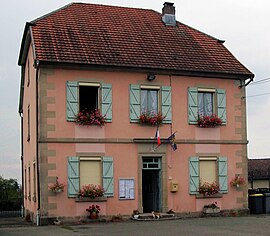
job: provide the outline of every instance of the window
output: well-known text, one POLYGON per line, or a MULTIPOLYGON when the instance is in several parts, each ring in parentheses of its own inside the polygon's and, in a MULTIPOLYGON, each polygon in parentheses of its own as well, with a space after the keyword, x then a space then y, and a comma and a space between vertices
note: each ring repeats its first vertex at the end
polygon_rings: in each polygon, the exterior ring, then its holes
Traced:
POLYGON ((209 115, 216 114, 220 119, 221 117, 222 123, 223 125, 227 123, 226 112, 226 91, 223 89, 209 89, 203 88, 191 87, 189 88, 188 89, 188 120, 189 124, 197 124, 198 119, 198 115, 209 115))
POLYGON ((99 84, 83 83, 84 84, 79 83, 79 108, 80 112, 82 110, 94 111, 95 109, 99 109, 99 84))
POLYGON ((213 96, 214 98, 214 93, 206 92, 199 92, 198 95, 198 114, 202 116, 209 116, 216 112, 214 112, 214 101, 213 96))
POLYGON ((73 157, 68 157, 68 197, 76 197, 80 189, 83 185, 90 184, 100 185, 104 188, 105 192, 105 196, 114 196, 114 188, 113 165, 113 157, 79 157, 75 156, 73 157))
POLYGON ((37 163, 33 162, 33 201, 36 201, 36 164, 37 163))
POLYGON ((30 168, 30 164, 29 162, 28 171, 28 192, 29 190, 28 195, 28 200, 32 201, 31 200, 31 181, 30 168))
POLYGON ((147 89, 141 89, 141 113, 149 113, 153 112, 154 113, 158 113, 158 94, 159 90, 147 89))
POLYGON ((30 84, 30 64, 28 59, 27 64, 27 86, 31 85, 30 84))
POLYGON ((210 183, 217 182, 217 163, 216 158, 200 158, 199 161, 199 177, 202 182, 202 183, 206 182, 210 183))
POLYGON ((96 185, 102 185, 101 180, 101 170, 102 172, 101 163, 101 158, 80 158, 80 187, 81 189, 83 185, 93 184, 96 185))
POLYGON ((103 83, 83 83, 75 81, 67 81, 66 86, 66 109, 67 121, 75 121, 77 115, 80 110, 86 109, 91 111, 97 109, 101 111, 102 115, 106 115, 106 122, 112 122, 112 85, 103 83))
POLYGON ((141 113, 148 112, 161 112, 164 117, 163 123, 172 123, 171 106, 171 86, 143 86, 135 84, 131 84, 130 87, 130 122, 138 122, 140 117, 141 113))
POLYGON ((27 198, 27 169, 25 165, 24 172, 24 196, 26 200, 27 198))
POLYGON ((30 105, 28 105, 27 116, 27 140, 29 143, 30 139, 30 105))
POLYGON ((223 193, 227 193, 228 191, 228 184, 227 161, 227 157, 216 157, 218 158, 210 157, 190 157, 189 160, 189 190, 190 194, 197 194, 198 192, 200 178, 203 181, 211 182, 216 181, 220 186, 220 192, 223 193))

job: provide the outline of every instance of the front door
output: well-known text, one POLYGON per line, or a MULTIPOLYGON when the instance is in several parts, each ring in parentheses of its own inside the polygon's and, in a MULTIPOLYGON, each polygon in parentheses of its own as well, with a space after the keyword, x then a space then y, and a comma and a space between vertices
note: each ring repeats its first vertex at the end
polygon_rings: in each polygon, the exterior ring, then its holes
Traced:
POLYGON ((143 207, 143 212, 145 213, 155 211, 160 211, 160 188, 161 190, 160 183, 160 158, 156 157, 152 158, 146 157, 148 158, 143 158, 142 182, 143 207))

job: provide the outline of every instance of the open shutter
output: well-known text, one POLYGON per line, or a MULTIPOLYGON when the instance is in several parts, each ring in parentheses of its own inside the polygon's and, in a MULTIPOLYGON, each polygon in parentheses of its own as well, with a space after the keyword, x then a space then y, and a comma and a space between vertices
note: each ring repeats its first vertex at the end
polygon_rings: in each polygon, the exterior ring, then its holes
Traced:
POLYGON ((130 85, 130 122, 138 122, 138 121, 140 114, 140 86, 138 85, 130 85))
POLYGON ((110 84, 104 84, 104 82, 101 86, 101 111, 102 115, 106 115, 106 122, 112 122, 112 85, 110 84))
POLYGON ((228 191, 228 182, 227 165, 227 157, 219 157, 218 160, 218 173, 220 189, 220 192, 225 193, 229 192, 228 191))
POLYGON ((102 163, 103 167, 103 187, 105 191, 105 196, 114 196, 114 184, 113 167, 113 158, 111 157, 103 157, 102 163))
POLYGON ((216 90, 217 96, 217 112, 218 118, 219 116, 222 120, 222 124, 226 124, 227 123, 226 114, 226 91, 223 89, 218 89, 216 90))
POLYGON ((76 196, 79 191, 79 157, 68 157, 68 196, 71 197, 76 197, 76 196))
POLYGON ((162 102, 161 106, 162 110, 162 115, 165 116, 165 120, 164 118, 163 123, 172 123, 172 115, 171 98, 171 87, 169 86, 162 86, 161 91, 161 98, 162 102))
POLYGON ((67 121, 75 121, 77 115, 79 110, 78 99, 78 82, 71 81, 67 81, 66 84, 66 113, 67 121))
POLYGON ((193 87, 189 87, 191 88, 188 88, 188 120, 189 124, 197 124, 198 120, 198 93, 197 88, 193 87))
POLYGON ((189 160, 189 190, 190 194, 196 194, 198 193, 199 183, 199 158, 197 157, 190 157, 189 160))

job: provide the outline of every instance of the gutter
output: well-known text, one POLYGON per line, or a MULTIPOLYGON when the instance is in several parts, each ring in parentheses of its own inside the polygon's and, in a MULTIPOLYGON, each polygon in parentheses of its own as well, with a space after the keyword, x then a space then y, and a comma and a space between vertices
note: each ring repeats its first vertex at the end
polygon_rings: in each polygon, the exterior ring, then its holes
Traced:
POLYGON ((39 151, 38 134, 38 127, 39 129, 38 122, 38 107, 39 109, 38 102, 38 86, 39 68, 39 61, 37 60, 35 60, 36 74, 36 154, 37 176, 37 198, 38 204, 36 216, 36 222, 37 226, 40 226, 40 199, 41 195, 40 190, 40 174, 39 157, 39 151))
MULTIPOLYGON (((22 188, 21 193, 23 197, 24 193, 24 186, 25 188, 24 183, 24 162, 23 145, 23 132, 24 134, 23 129, 23 116, 22 112, 19 113, 21 120, 21 172, 22 184, 22 188)), ((22 212, 21 217, 22 217, 26 216, 24 214, 24 197, 21 198, 23 198, 22 201, 22 212)))

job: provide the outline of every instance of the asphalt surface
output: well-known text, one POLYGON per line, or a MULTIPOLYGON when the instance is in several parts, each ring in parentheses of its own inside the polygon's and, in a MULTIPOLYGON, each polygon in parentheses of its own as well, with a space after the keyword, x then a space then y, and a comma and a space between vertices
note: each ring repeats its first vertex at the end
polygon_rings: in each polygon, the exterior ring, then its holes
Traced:
POLYGON ((13 224, 4 224, 8 222, 11 223, 11 219, 4 221, 0 217, 0 236, 62 236, 83 236, 90 235, 97 236, 114 235, 121 236, 138 235, 142 236, 163 235, 169 236, 171 235, 192 236, 196 235, 203 236, 209 236, 213 235, 218 236, 225 236, 235 235, 240 236, 244 235, 247 236, 270 235, 270 215, 257 215, 259 216, 237 217, 219 217, 197 218, 173 220, 161 221, 157 220, 153 221, 131 221, 121 222, 99 223, 92 223, 76 225, 58 225, 42 226, 38 227, 21 220, 16 225, 16 220, 15 218, 13 224))

